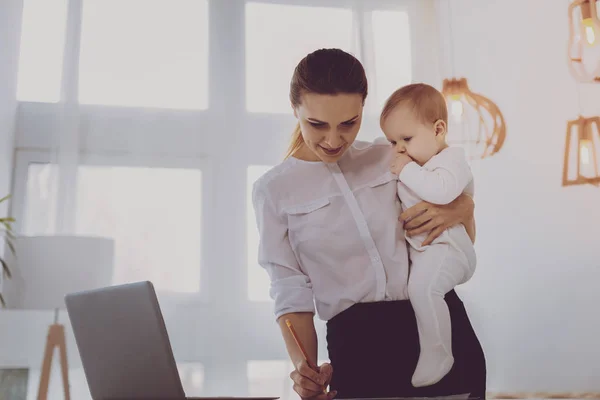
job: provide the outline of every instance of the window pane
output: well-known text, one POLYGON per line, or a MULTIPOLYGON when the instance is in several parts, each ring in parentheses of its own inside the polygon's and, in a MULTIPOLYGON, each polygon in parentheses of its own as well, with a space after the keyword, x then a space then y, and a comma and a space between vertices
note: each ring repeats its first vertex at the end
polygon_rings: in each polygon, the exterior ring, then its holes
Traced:
POLYGON ((289 98, 289 86, 293 71, 298 62, 307 54, 320 48, 335 47, 352 52, 352 11, 348 9, 298 6, 273 4, 247 3, 246 11, 246 109, 251 112, 278 113, 291 113, 289 98))
POLYGON ((25 0, 23 12, 17 93, 17 97, 19 101, 57 102, 60 97, 60 84, 62 72, 64 44, 66 26, 67 6, 67 0, 25 0))
MULTIPOLYGON (((295 400, 299 398, 293 388, 292 382, 289 376, 294 368, 292 363, 287 360, 269 360, 267 361, 249 361, 247 365, 248 389, 248 395, 251 397, 257 397, 280 396, 281 400, 295 400)), ((319 366, 325 362, 330 362, 327 360, 318 360, 319 366)))
POLYGON ((407 13, 400 11, 380 11, 372 11, 372 23, 374 38, 375 72, 375 96, 371 96, 369 111, 375 114, 379 114, 385 102, 392 92, 404 85, 411 83, 412 75, 412 64, 409 21, 407 13))
POLYGON ((247 366, 248 386, 248 394, 250 397, 273 396, 279 396, 281 400, 298 399, 298 395, 293 390, 293 386, 289 374, 293 371, 294 367, 290 361, 277 360, 275 361, 249 361, 247 366))
MULTIPOLYGON (((176 364, 179 372, 184 390, 187 396, 201 396, 202 394, 204 379, 204 368, 202 364, 186 362, 176 364)), ((79 400, 92 400, 84 370, 82 367, 70 367, 68 371, 69 375, 69 387, 71 398, 79 400)), ((56 366, 51 373, 48 390, 48 399, 64 399, 64 393, 62 383, 60 376, 56 366)), ((27 370, 28 373, 27 386, 26 390, 28 395, 24 398, 34 398, 38 391, 40 376, 40 371, 39 366, 27 370)), ((0 397, 3 399, 21 399, 20 395, 11 397, 0 397)))
POLYGON ((47 235, 55 233, 56 212, 55 201, 55 193, 57 174, 58 170, 55 165, 43 163, 31 163, 28 168, 28 172, 24 213, 24 220, 22 226, 22 233, 25 235, 47 235))
POLYGON ((252 202, 252 188, 257 179, 269 170, 273 166, 253 165, 248 167, 247 172, 247 224, 247 247, 248 289, 248 296, 251 301, 270 301, 269 291, 270 287, 270 280, 267 273, 258 263, 258 257, 259 235, 256 223, 256 219, 252 202))
MULTIPOLYGON (((92 400, 85 373, 82 367, 74 367, 70 365, 68 370, 69 378, 69 385, 70 395, 72 399, 85 400, 92 400)), ((31 399, 35 398, 38 391, 41 372, 38 365, 28 369, 27 387, 26 395, 22 397, 17 395, 5 397, 0 397, 1 399, 22 398, 31 399)), ((60 377, 60 373, 53 372, 54 366, 49 381, 47 399, 59 399, 64 398, 64 390, 60 377)), ((79 353, 74 356, 79 357, 79 353)))
POLYGON ((204 380, 205 374, 203 365, 199 363, 186 362, 184 363, 178 363, 177 366, 179 374, 185 394, 188 398, 194 396, 203 396, 204 380))
POLYGON ((151 279, 157 290, 177 292, 198 292, 200 288, 202 183, 201 170, 183 169, 89 166, 80 166, 78 172, 76 234, 112 237, 115 241, 115 272, 112 278, 115 284, 151 279))
POLYGON ((79 98, 81 103, 88 104, 188 109, 206 109, 208 102, 208 17, 207 0, 84 0, 80 68, 80 89, 79 98))

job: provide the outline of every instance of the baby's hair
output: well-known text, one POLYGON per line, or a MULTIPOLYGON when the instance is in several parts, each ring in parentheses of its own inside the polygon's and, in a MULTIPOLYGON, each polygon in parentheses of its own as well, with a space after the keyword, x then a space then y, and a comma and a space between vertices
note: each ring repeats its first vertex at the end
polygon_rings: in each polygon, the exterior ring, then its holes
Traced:
POLYGON ((383 124, 385 120, 393 110, 401 104, 405 104, 411 106, 419 119, 424 123, 432 124, 439 120, 443 120, 447 125, 448 121, 448 114, 447 105, 443 95, 438 90, 431 86, 423 83, 417 83, 404 86, 394 92, 387 100, 381 113, 380 124, 383 124))

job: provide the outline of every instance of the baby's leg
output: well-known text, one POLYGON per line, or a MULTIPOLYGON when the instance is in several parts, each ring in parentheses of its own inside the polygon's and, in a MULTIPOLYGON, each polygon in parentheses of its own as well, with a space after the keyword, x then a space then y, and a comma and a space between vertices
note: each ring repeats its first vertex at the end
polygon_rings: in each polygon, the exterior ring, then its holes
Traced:
POLYGON ((444 298, 445 294, 454 288, 464 277, 465 266, 457 262, 457 258, 452 256, 450 246, 443 244, 436 244, 421 252, 411 249, 411 255, 412 263, 408 287, 409 297, 416 316, 421 350, 418 363, 412 379, 413 386, 417 387, 433 385, 442 379, 451 369, 454 361, 452 353, 451 324, 448 308, 444 298))

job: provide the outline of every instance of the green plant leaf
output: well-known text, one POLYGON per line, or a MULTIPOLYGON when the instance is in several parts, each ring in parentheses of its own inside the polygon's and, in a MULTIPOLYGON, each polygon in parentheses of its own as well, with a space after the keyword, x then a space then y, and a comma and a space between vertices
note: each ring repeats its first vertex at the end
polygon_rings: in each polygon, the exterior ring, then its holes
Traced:
POLYGON ((7 307, 6 306, 5 300, 4 299, 2 295, 2 293, 0 293, 0 306, 3 308, 7 307))
POLYGON ((8 239, 6 239, 6 242, 11 252, 15 257, 16 255, 16 253, 15 248, 12 242, 8 239))
POLYGON ((9 240, 15 240, 15 237, 11 230, 0 230, 0 233, 4 233, 6 235, 6 239, 9 240))
POLYGON ((12 227, 10 223, 6 222, 0 221, 0 224, 4 225, 7 231, 13 232, 12 231, 12 227))
POLYGON ((0 222, 6 223, 15 222, 15 219, 12 217, 6 217, 4 218, 0 218, 0 222))
POLYGON ((1 257, 0 259, 0 263, 2 264, 2 268, 3 270, 6 274, 7 278, 10 279, 12 278, 12 275, 10 269, 9 269, 7 264, 1 257))
POLYGON ((10 193, 9 195, 7 195, 1 199, 0 198, 0 203, 2 203, 2 202, 7 200, 11 197, 10 193))
POLYGON ((10 231, 7 229, 0 229, 0 239, 2 236, 6 236, 6 240, 15 240, 15 233, 14 235, 13 231, 10 231))

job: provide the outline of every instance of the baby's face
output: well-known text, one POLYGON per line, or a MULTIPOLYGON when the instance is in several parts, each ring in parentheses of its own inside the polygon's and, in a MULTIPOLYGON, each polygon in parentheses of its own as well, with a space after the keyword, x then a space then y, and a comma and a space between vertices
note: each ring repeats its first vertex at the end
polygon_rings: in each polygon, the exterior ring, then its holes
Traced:
POLYGON ((395 152, 406 154, 421 166, 440 151, 443 148, 445 128, 442 133, 436 124, 429 124, 425 123, 418 118, 410 106, 398 105, 389 115, 384 121, 381 127, 386 137, 393 146, 395 152))

